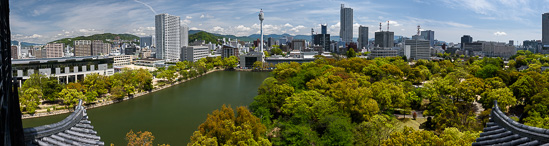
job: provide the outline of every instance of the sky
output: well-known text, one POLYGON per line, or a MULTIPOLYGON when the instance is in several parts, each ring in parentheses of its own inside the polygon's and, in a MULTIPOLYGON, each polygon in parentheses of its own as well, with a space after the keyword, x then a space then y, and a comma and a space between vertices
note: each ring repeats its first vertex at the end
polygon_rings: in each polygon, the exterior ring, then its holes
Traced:
POLYGON ((186 25, 192 30, 202 30, 214 33, 242 36, 253 34, 259 34, 259 24, 258 15, 261 8, 265 12, 264 29, 264 34, 275 34, 310 35, 312 27, 315 31, 320 32, 320 24, 328 24, 328 34, 338 36, 341 4, 354 10, 354 37, 358 36, 358 26, 369 26, 369 38, 373 38, 381 22, 383 31, 387 30, 387 20, 390 24, 390 31, 394 31, 396 35, 410 37, 417 33, 417 26, 421 25, 421 30, 435 30, 435 39, 448 42, 458 43, 462 35, 471 35, 475 40, 507 42, 512 39, 519 43, 525 40, 541 40, 541 14, 549 11, 549 0, 10 0, 10 20, 12 40, 37 43, 44 43, 67 37, 84 36, 102 33, 126 33, 142 36, 154 35, 154 15, 164 13, 180 16, 181 22, 186 25))

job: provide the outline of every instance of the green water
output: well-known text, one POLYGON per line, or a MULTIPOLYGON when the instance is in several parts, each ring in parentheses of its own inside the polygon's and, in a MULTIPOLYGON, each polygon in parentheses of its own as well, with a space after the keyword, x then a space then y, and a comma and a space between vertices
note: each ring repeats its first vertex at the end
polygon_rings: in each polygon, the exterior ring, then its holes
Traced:
MULTIPOLYGON (((106 145, 113 143, 117 145, 126 145, 125 135, 132 128, 134 132, 139 131, 150 131, 156 138, 153 144, 186 145, 189 141, 192 134, 197 128, 202 123, 206 120, 207 114, 212 113, 216 109, 220 109, 223 104, 231 105, 232 107, 249 105, 257 94, 257 90, 262 81, 270 75, 270 73, 262 72, 237 72, 223 71, 221 72, 215 72, 181 84, 127 101, 115 104, 88 110, 88 115, 92 124, 99 135, 106 145)), ((60 121, 69 115, 67 114, 23 120, 24 127, 30 127, 53 123, 60 121)))

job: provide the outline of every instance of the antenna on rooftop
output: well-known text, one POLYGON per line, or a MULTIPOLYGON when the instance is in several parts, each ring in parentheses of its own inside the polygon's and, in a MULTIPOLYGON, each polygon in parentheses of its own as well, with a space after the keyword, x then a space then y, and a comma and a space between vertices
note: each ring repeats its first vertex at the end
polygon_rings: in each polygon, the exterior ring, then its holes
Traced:
POLYGON ((382 23, 380 22, 379 27, 380 33, 382 30, 382 23))
POLYGON ((420 25, 418 25, 417 28, 417 35, 420 35, 420 25))
POLYGON ((387 22, 387 31, 389 31, 389 24, 390 24, 388 20, 387 22))

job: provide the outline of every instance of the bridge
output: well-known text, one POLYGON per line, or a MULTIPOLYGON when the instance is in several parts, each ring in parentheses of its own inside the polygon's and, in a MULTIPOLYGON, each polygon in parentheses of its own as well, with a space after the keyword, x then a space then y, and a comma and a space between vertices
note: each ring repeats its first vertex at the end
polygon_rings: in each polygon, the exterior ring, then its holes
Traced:
POLYGON ((87 115, 86 110, 82 105, 82 100, 80 100, 78 104, 75 108, 73 113, 63 120, 59 122, 52 124, 29 128, 23 129, 24 135, 25 144, 28 145, 100 145, 100 146, 104 145, 104 142, 100 141, 100 137, 97 136, 97 132, 93 130, 93 127, 88 119, 87 115))
POLYGON ((494 105, 491 112, 489 121, 483 131, 480 135, 480 137, 476 139, 476 142, 472 144, 473 146, 484 145, 534 145, 532 146, 538 145, 549 146, 549 129, 545 129, 541 128, 524 125, 517 122, 511 119, 502 112, 499 108, 496 101, 494 101, 494 105))

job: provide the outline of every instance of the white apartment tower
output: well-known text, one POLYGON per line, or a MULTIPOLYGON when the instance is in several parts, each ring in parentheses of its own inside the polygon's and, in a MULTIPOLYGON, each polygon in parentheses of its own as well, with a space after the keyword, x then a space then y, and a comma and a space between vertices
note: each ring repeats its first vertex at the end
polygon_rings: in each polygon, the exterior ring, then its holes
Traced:
POLYGON ((170 15, 165 13, 163 14, 159 14, 155 16, 155 23, 156 47, 157 49, 156 54, 156 58, 165 60, 169 62, 175 62, 179 61, 180 57, 181 44, 180 37, 181 39, 180 32, 180 17, 178 16, 170 15))
POLYGON ((181 44, 180 44, 181 46, 180 47, 188 46, 188 42, 189 42, 188 38, 188 34, 189 30, 188 26, 184 25, 182 25, 180 29, 181 29, 180 36, 181 34, 181 41, 180 39, 181 44))
POLYGON ((341 38, 343 42, 349 43, 352 42, 353 36, 353 9, 351 8, 345 8, 343 3, 342 5, 341 3, 340 18, 340 38, 341 38))

